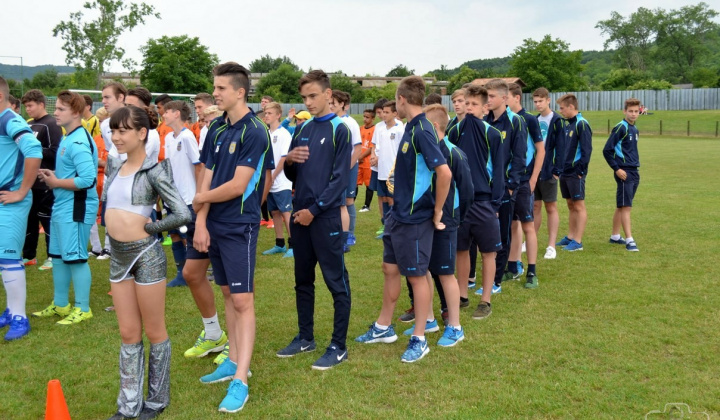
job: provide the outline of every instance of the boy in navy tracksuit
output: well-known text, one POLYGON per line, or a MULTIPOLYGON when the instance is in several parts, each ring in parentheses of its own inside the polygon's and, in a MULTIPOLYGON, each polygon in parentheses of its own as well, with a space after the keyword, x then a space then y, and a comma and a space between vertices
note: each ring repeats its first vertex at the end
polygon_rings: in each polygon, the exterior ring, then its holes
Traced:
POLYGON ((425 336, 426 319, 430 308, 430 288, 426 277, 432 248, 434 229, 442 230, 446 227, 441 222, 443 205, 447 196, 452 176, 446 161, 439 148, 437 135, 433 126, 421 111, 426 87, 424 81, 419 76, 411 76, 403 79, 399 84, 396 95, 396 105, 399 117, 409 119, 397 153, 394 174, 394 200, 392 210, 386 219, 384 235, 383 269, 385 277, 383 305, 379 316, 366 333, 356 338, 359 343, 392 343, 398 338, 390 324, 401 287, 401 275, 407 276, 413 290, 415 300, 414 305, 416 323, 406 351, 401 358, 401 362, 412 363, 421 359, 430 351, 425 336), (435 175, 434 189, 432 183, 433 171, 435 175))
POLYGON ((508 265, 508 272, 504 278, 518 279, 522 273, 522 265, 521 258, 523 238, 525 234, 528 265, 525 287, 529 289, 537 288, 539 284, 536 272, 536 262, 538 248, 533 209, 534 201, 533 193, 538 179, 545 153, 544 143, 537 119, 526 111, 521 105, 522 91, 519 85, 511 82, 508 101, 510 109, 522 118, 527 128, 527 148, 525 157, 526 169, 521 176, 521 182, 517 192, 512 225, 512 243, 508 265))
POLYGON ((344 262, 342 230, 340 208, 344 203, 343 193, 347 187, 350 169, 349 164, 352 148, 350 131, 341 118, 330 112, 329 105, 332 93, 328 76, 320 70, 313 70, 300 79, 300 94, 313 117, 296 128, 285 162, 284 170, 287 177, 295 182, 294 209, 291 233, 294 244, 296 296, 299 333, 288 346, 277 352, 277 357, 291 357, 302 352, 314 351, 316 347, 313 333, 315 293, 315 267, 319 263, 327 286, 333 297, 335 313, 332 340, 325 353, 311 367, 317 370, 327 370, 347 359, 346 339, 351 306, 349 278, 344 262))
POLYGON ((557 245, 562 246, 565 251, 583 251, 582 239, 587 221, 587 213, 585 205, 585 181, 592 152, 592 132, 589 124, 578 111, 578 101, 574 94, 567 94, 556 100, 560 107, 560 112, 566 121, 564 129, 565 138, 564 143, 566 147, 560 179, 561 194, 566 200, 569 211, 569 233, 557 245))
POLYGON ((502 247, 498 215, 505 190, 505 166, 502 153, 502 140, 501 133, 481 118, 488 99, 488 91, 483 87, 472 85, 466 88, 466 115, 458 129, 451 132, 450 142, 457 145, 466 155, 471 172, 474 195, 474 201, 458 230, 457 253, 457 269, 461 300, 461 307, 468 306, 468 277, 470 273, 470 251, 471 243, 475 243, 481 253, 483 262, 482 275, 482 299, 473 315, 473 319, 483 319, 491 314, 491 292, 495 276, 495 264, 496 254, 502 247))
POLYGON ((521 184, 521 177, 525 173, 526 165, 527 139, 527 129, 523 120, 506 106, 509 89, 508 84, 500 79, 493 79, 484 86, 488 92, 488 104, 489 112, 485 120, 501 132, 503 140, 503 159, 506 170, 505 185, 506 189, 499 212, 499 217, 502 248, 496 255, 495 292, 499 292, 508 260, 511 243, 510 231, 514 210, 517 191, 521 184))
POLYGON ((612 235, 609 243, 626 245, 628 251, 639 251, 631 232, 631 216, 632 203, 640 181, 638 169, 640 165, 637 145, 639 140, 639 132, 635 125, 640 112, 640 100, 633 98, 625 100, 624 111, 625 118, 615 126, 603 150, 603 154, 608 164, 613 170, 617 188, 616 203, 617 207, 613 217, 612 235), (627 238, 622 239, 620 235, 621 226, 627 238))
POLYGON ((548 244, 544 257, 546 259, 556 259, 556 252, 555 245, 557 237, 559 222, 559 216, 557 208, 558 179, 561 173, 561 163, 564 156, 564 135, 563 120, 560 115, 553 111, 550 107, 550 92, 542 86, 533 92, 533 102, 538 113, 537 117, 545 145, 545 156, 534 192, 534 220, 536 232, 539 232, 542 222, 542 205, 544 201, 547 216, 548 236, 548 244))

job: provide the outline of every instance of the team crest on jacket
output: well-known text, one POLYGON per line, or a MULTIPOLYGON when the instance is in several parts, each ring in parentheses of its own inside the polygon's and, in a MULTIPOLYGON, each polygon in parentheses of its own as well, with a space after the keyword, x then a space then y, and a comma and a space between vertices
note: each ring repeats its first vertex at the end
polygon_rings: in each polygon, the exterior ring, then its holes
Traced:
POLYGON ((277 135, 273 136, 273 143, 276 143, 277 139, 277 135))
POLYGON ((573 130, 570 130, 569 135, 569 137, 572 137, 574 132, 573 130))
POLYGON ((177 151, 181 151, 182 147, 182 143, 180 142, 178 142, 177 147, 177 151))
POLYGON ((502 131, 501 134, 502 140, 505 140, 506 138, 506 131, 502 131))
POLYGON ((402 153, 406 153, 409 147, 409 142, 405 142, 402 147, 402 153))
POLYGON ((229 147, 229 154, 233 154, 235 152, 236 148, 236 146, 237 142, 232 142, 229 147))
POLYGON ((60 155, 63 156, 64 156, 64 155, 66 148, 64 147, 61 152, 60 155))
POLYGON ((394 140, 396 135, 396 133, 391 133, 390 138, 392 140, 394 140))

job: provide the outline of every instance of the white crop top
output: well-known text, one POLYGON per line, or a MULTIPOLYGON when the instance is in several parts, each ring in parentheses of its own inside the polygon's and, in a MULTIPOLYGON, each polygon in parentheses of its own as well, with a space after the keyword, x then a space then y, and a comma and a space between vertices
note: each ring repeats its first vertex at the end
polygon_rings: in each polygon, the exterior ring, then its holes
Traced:
POLYGON ((153 205, 132 205, 132 189, 135 173, 125 176, 121 176, 117 174, 107 191, 107 196, 106 209, 118 209, 123 210, 149 218, 152 215, 153 205))

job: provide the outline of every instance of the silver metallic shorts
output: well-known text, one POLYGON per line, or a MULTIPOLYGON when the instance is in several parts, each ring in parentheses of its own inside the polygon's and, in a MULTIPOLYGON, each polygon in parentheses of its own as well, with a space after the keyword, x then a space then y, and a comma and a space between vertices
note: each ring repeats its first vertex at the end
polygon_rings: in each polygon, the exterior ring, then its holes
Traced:
POLYGON ((110 282, 119 282, 128 279, 134 279, 137 284, 147 285, 156 283, 166 279, 167 262, 165 254, 161 244, 155 236, 150 236, 141 240, 130 242, 120 242, 110 238, 111 250, 110 273, 110 282))

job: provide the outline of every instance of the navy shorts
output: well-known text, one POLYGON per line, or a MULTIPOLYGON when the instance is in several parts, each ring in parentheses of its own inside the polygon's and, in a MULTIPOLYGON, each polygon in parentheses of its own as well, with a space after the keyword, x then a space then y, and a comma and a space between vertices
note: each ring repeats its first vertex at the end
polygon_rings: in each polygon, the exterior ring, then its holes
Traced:
POLYGON ((532 222, 534 219, 533 205, 534 207, 534 194, 530 189, 529 181, 521 183, 514 195, 515 195, 515 202, 513 220, 517 220, 523 223, 532 222))
POLYGON ((354 199, 356 198, 357 190, 357 181, 359 169, 357 162, 354 167, 350 171, 348 185, 345 191, 345 198, 349 198, 354 199))
POLYGON ((283 212, 292 212, 292 190, 282 190, 277 192, 269 192, 267 199, 267 208, 269 212, 278 211, 283 212))
POLYGON ((368 188, 372 191, 377 191, 378 177, 378 172, 374 170, 371 170, 370 184, 369 184, 368 188))
POLYGON ((376 189, 378 197, 391 197, 394 195, 389 192, 387 185, 387 180, 379 180, 378 178, 377 183, 377 189, 376 189))
POLYGON ((383 237, 383 262, 397 265, 401 274, 405 276, 414 277, 425 276, 428 269, 432 249, 434 226, 432 219, 416 224, 405 224, 394 219, 391 214, 385 218, 385 227, 383 237))
POLYGON ((192 260, 200 260, 209 258, 209 254, 206 252, 201 252, 195 249, 193 244, 195 229, 195 225, 197 216, 190 205, 188 207, 190 211, 192 219, 189 223, 186 224, 187 229, 186 236, 186 241, 187 245, 186 250, 187 253, 186 258, 192 260))
POLYGON ((576 201, 585 200, 585 182, 586 176, 579 177, 576 175, 561 175, 560 180, 560 188, 563 199, 569 199, 576 201))
POLYGON ((434 230, 434 234, 429 267, 430 273, 437 275, 453 275, 455 271, 455 267, 457 246, 457 229, 434 230))
POLYGON ((458 230, 457 239, 457 249, 460 251, 469 251, 472 242, 476 243, 480 252, 485 253, 497 252, 502 248, 499 220, 495 211, 489 201, 475 201, 467 213, 463 222, 458 230))
POLYGON ((542 201, 547 203, 552 202, 557 202, 558 180, 553 177, 552 179, 548 180, 539 180, 537 181, 534 193, 534 201, 542 201))
POLYGON ((211 239, 209 250, 209 255, 216 283, 221 286, 229 286, 230 293, 254 293, 254 275, 256 260, 257 243, 259 227, 259 223, 234 223, 218 222, 208 219, 207 226, 211 239))
POLYGON ((617 184, 616 202, 617 208, 626 207, 632 207, 632 203, 640 182, 640 176, 638 170, 628 169, 624 169, 627 175, 625 182, 615 175, 615 180, 617 184))

